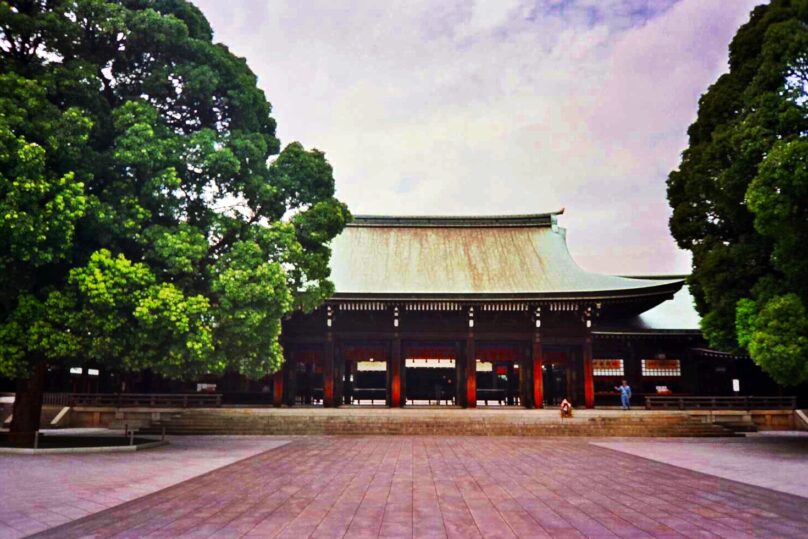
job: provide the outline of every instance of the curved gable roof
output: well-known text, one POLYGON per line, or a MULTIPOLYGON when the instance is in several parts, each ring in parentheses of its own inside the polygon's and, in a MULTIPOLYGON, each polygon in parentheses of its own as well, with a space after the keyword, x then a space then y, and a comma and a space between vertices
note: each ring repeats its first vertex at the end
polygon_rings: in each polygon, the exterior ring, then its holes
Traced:
POLYGON ((568 251, 564 230, 555 225, 556 213, 548 214, 482 217, 397 217, 359 216, 332 242, 331 277, 336 289, 335 297, 355 297, 390 296, 430 298, 478 296, 515 297, 575 297, 670 295, 681 287, 682 279, 664 281, 628 278, 587 272, 577 265, 568 251))

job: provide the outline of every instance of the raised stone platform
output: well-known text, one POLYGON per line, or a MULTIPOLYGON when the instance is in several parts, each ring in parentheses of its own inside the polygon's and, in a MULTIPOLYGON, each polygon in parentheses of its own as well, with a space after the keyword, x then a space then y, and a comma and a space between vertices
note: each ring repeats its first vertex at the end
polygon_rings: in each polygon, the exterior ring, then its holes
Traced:
MULTIPOLYGON (((346 408, 334 409, 312 408, 218 408, 214 409, 167 410, 152 414, 152 420, 139 432, 148 433, 190 434, 359 435, 431 435, 489 435, 625 437, 644 436, 693 437, 734 436, 736 431, 717 422, 727 417, 724 411, 719 418, 708 412, 593 410, 578 410, 572 418, 561 419, 557 410, 493 409, 416 408, 395 409, 381 408, 346 408)), ((744 423, 744 412, 737 412, 732 424, 744 423)), ((746 423, 752 425, 747 416, 746 423)))

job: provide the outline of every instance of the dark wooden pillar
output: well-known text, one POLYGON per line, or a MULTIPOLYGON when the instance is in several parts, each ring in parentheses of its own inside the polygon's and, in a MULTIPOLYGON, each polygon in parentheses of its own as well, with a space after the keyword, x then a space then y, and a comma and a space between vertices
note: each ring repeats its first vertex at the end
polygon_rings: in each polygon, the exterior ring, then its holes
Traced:
POLYGON ((314 390, 315 368, 315 364, 311 362, 305 362, 304 366, 305 372, 305 386, 303 392, 303 403, 309 405, 314 404, 314 390))
POLYGON ((335 398, 335 369, 334 356, 335 348, 333 335, 331 331, 326 332, 326 338, 324 345, 322 358, 323 382, 323 407, 333 407, 337 406, 335 398))
POLYGON ((632 392, 642 393, 642 374, 641 361, 636 352, 634 344, 627 338, 625 343, 626 357, 624 369, 624 374, 627 378, 632 389, 632 392))
POLYGON ((515 374, 514 363, 519 360, 515 359, 515 360, 507 364, 506 404, 512 407, 515 403, 514 386, 518 387, 518 381, 515 374))
MULTIPOLYGON (((703 380, 703 370, 701 358, 696 354, 691 355, 691 369, 693 373, 693 385, 692 394, 698 396, 706 394, 702 391, 703 380)), ((631 389, 635 392, 634 388, 631 389)), ((639 391, 643 391, 641 388, 639 391)))
POLYGON ((462 341, 455 341, 455 366, 456 364, 455 380, 456 404, 462 407, 466 407, 466 385, 465 387, 466 355, 462 341))
POLYGON ((357 367, 357 362, 352 360, 346 360, 344 356, 340 353, 343 369, 343 385, 344 404, 352 404, 356 377, 358 372, 357 367))
POLYGON ((387 367, 388 373, 388 399, 390 407, 403 407, 404 401, 402 378, 404 374, 402 355, 402 346, 400 337, 397 334, 391 342, 391 349, 387 367))
POLYGON ((529 385, 528 377, 530 376, 531 369, 529 368, 532 363, 531 355, 532 355, 530 343, 527 346, 520 347, 521 353, 519 358, 518 379, 518 383, 520 404, 526 408, 532 408, 532 391, 529 385))
POLYGON ((335 406, 338 407, 345 403, 345 379, 346 375, 345 370, 345 360, 342 352, 342 348, 339 342, 335 343, 334 362, 334 371, 335 375, 334 382, 334 398, 335 406))
POLYGON ((472 332, 466 339, 466 367, 465 372, 466 402, 466 407, 471 408, 475 408, 477 399, 476 376, 476 353, 475 340, 472 332))
MULTIPOLYGON (((699 395, 699 383, 698 368, 695 355, 690 350, 686 350, 678 354, 682 356, 681 362, 682 378, 686 385, 683 388, 684 392, 694 395, 699 395)), ((740 389, 742 394, 749 394, 749 380, 740 379, 740 389)))
POLYGON ((591 335, 587 335, 584 342, 583 351, 584 386, 584 398, 586 408, 594 408, 594 390, 593 367, 592 339, 591 335))
POLYGON ((541 338, 540 333, 536 330, 532 344, 532 383, 531 387, 532 391, 532 403, 534 408, 543 408, 543 372, 542 368, 543 358, 541 338))

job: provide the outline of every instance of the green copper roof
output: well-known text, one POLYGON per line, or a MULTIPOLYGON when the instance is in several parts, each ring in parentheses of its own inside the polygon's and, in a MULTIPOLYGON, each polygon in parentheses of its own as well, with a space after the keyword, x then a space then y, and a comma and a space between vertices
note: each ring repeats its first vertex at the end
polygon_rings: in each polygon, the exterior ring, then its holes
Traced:
POLYGON ((564 230, 555 225, 556 214, 480 217, 358 217, 332 243, 331 276, 336 288, 335 297, 412 296, 428 298, 471 296, 567 297, 670 295, 681 287, 682 280, 637 279, 586 272, 577 265, 568 251, 564 230))
POLYGON ((700 330, 700 317, 695 308, 694 300, 687 286, 685 286, 675 293, 671 300, 665 301, 649 310, 624 320, 610 320, 603 324, 598 324, 594 333, 610 334, 676 333, 698 334, 700 330))

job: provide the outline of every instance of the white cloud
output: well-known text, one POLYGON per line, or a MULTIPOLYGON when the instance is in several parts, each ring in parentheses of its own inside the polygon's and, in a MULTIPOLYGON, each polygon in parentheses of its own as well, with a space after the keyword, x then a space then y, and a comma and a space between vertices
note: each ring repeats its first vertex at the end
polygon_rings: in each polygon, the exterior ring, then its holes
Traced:
POLYGON ((492 30, 499 27, 508 21, 520 5, 520 0, 476 0, 471 3, 471 15, 469 19, 463 26, 463 34, 468 35, 473 35, 492 30))
POLYGON ((197 2, 211 21, 218 39, 247 59, 274 106, 283 142, 297 140, 325 151, 335 170, 339 194, 355 213, 421 214, 426 213, 524 213, 568 207, 561 224, 568 227, 571 250, 585 268, 621 273, 688 271, 689 257, 676 249, 668 231, 664 179, 686 144, 686 128, 695 117, 698 97, 726 66, 727 44, 756 1, 752 0, 657 0, 569 0, 445 2, 249 1, 224 4, 215 0, 197 2))

